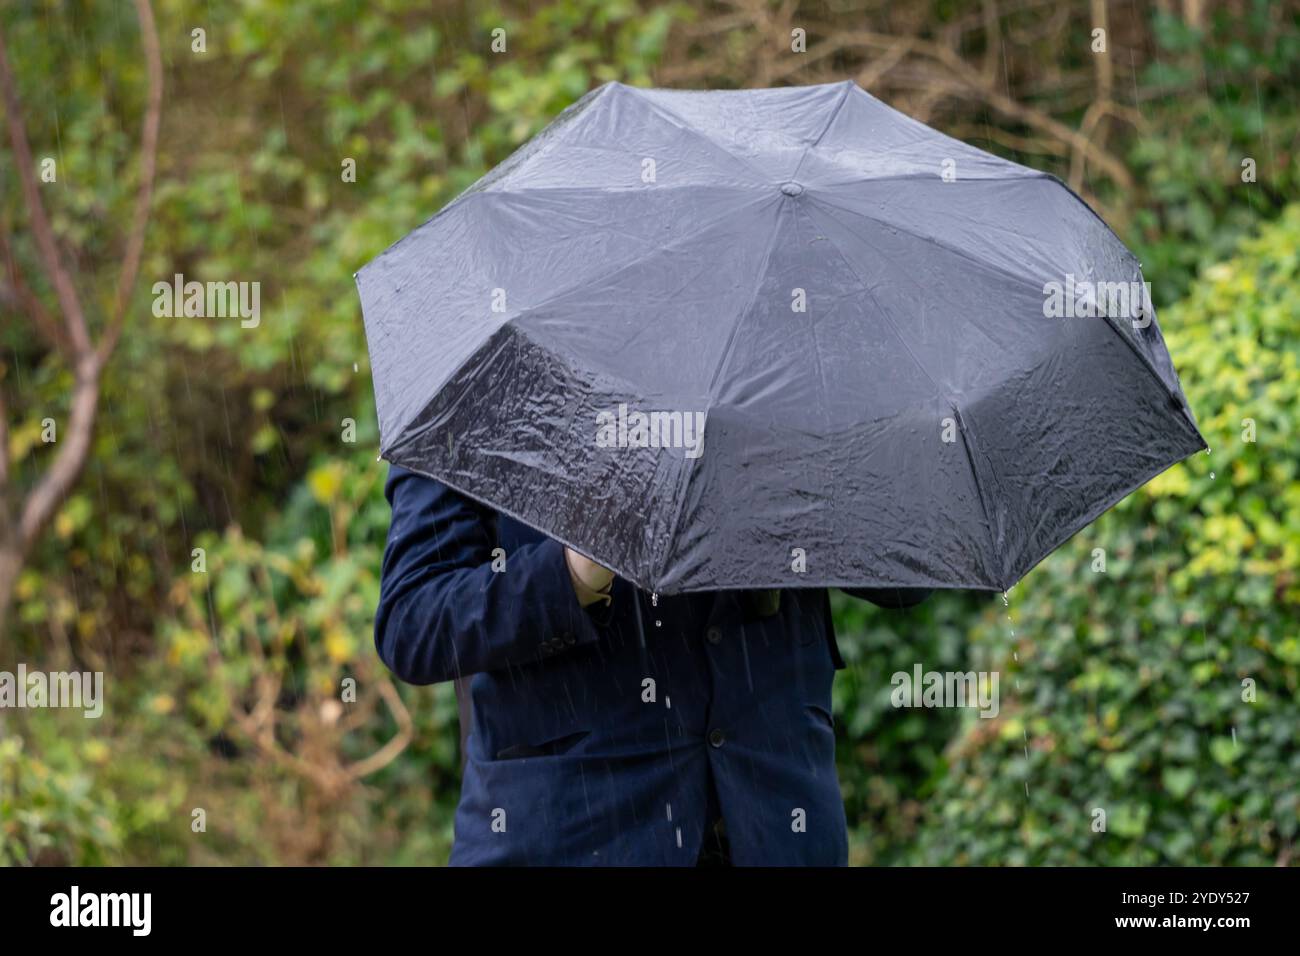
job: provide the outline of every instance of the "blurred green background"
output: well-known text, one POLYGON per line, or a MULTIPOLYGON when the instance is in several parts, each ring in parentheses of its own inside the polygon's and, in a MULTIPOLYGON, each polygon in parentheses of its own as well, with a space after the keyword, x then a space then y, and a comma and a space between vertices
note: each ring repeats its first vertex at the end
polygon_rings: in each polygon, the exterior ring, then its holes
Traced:
MULTIPOLYGON (((154 0, 166 89, 152 220, 125 332, 103 379, 94 444, 79 482, 25 563, 0 648, 0 667, 106 670, 109 705, 97 722, 68 711, 0 711, 0 863, 444 863, 458 787, 456 704, 451 689, 394 686, 373 653, 371 627, 388 516, 363 331, 351 273, 474 181, 589 88, 607 80, 677 87, 739 87, 856 80, 867 90, 939 129, 1070 182, 1140 256, 1181 381, 1211 448, 1144 487, 1039 566, 1003 600, 944 593, 906 616, 836 597, 836 622, 849 667, 835 683, 840 762, 854 864, 1284 864, 1294 861, 1300 817, 1300 193, 1300 11, 1287 2, 893 2, 665 4, 587 0, 501 4, 398 0, 210 3, 154 0), (1002 707, 993 721, 968 712, 892 709, 889 676, 920 661, 930 670, 1000 670, 1002 707), (262 282, 262 323, 153 316, 149 286, 174 275, 262 282), (357 702, 339 704, 344 679, 356 679, 357 702), (207 573, 191 571, 193 548, 206 549, 207 573), (791 52, 793 29, 806 30, 807 52, 791 52), (507 52, 489 49, 496 27, 506 29, 507 52), (192 831, 194 809, 205 810, 206 832, 192 831)), ((57 158, 58 179, 41 192, 95 326, 111 298, 137 181, 146 78, 136 17, 129 3, 13 0, 0 13, 33 154, 57 158)), ((18 500, 50 463, 40 420, 66 417, 72 376, 8 295, 0 298, 0 394, 8 411, 9 497, 18 500)), ((0 225, 37 296, 58 311, 39 267, 8 139, 0 138, 0 225)))

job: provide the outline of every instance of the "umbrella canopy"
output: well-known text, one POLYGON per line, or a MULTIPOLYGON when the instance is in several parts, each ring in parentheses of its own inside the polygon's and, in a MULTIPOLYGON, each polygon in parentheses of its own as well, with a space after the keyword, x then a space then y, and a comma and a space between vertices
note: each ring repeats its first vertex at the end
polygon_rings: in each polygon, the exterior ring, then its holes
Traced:
POLYGON ((445 483, 571 546, 644 588, 664 593, 798 586, 1008 588, 1063 541, 1148 479, 1205 445, 1180 390, 1136 259, 1096 215, 1058 179, 982 152, 916 122, 849 83, 719 92, 650 90, 609 83, 589 93, 491 173, 357 273, 381 427, 381 457, 445 483))

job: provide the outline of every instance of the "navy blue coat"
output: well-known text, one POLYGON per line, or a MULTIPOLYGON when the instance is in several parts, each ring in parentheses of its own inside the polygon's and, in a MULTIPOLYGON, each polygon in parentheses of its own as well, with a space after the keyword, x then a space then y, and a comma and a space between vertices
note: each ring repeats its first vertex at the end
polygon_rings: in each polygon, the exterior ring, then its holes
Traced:
MULTIPOLYGON (((417 685, 470 676, 471 720, 451 863, 462 865, 504 864, 695 865, 712 806, 722 811, 733 862, 739 865, 841 865, 847 862, 846 820, 836 774, 831 692, 834 671, 844 666, 836 646, 825 589, 785 590, 777 612, 765 616, 736 591, 652 599, 621 578, 614 581, 612 605, 579 606, 561 544, 433 480, 393 465, 385 489, 393 514, 383 565, 375 638, 380 657, 399 678, 417 685), (505 570, 493 570, 493 550, 504 551, 505 570)), ((854 592, 877 603, 903 607, 924 597, 924 592, 854 592)))

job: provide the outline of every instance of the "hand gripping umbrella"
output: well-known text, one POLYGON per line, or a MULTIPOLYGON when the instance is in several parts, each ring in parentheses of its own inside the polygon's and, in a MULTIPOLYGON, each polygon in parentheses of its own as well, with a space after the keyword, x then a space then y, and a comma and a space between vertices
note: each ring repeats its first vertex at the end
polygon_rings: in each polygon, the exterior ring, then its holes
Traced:
POLYGON ((429 476, 555 537, 645 589, 664 593, 809 586, 1007 589, 1052 550, 1130 491, 1206 444, 1182 395, 1137 260, 1095 214, 1058 179, 982 152, 915 122, 847 82, 833 85, 720 92, 650 90, 609 83, 583 97, 505 162, 358 273, 384 458, 429 476))

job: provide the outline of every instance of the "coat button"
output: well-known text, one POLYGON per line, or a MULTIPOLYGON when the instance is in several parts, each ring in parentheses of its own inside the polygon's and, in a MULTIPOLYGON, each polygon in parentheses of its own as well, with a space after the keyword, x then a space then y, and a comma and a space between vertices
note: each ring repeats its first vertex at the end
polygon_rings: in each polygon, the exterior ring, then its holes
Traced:
POLYGON ((722 639, 722 633, 719 627, 714 626, 708 628, 706 632, 706 638, 709 643, 715 645, 719 644, 722 639))
POLYGON ((708 738, 710 745, 716 748, 720 748, 724 743, 726 738, 724 732, 719 728, 715 728, 710 733, 708 738))

